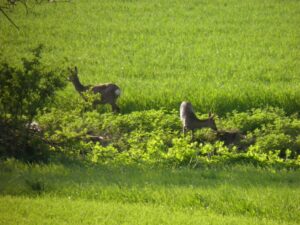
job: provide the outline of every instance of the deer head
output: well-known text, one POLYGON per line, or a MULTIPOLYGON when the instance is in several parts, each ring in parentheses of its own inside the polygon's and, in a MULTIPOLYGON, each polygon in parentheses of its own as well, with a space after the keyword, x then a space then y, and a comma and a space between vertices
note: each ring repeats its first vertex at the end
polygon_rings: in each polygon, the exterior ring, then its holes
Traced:
POLYGON ((78 68, 75 66, 73 70, 71 67, 68 67, 69 77, 68 75, 68 80, 72 82, 72 83, 76 82, 75 83, 79 82, 80 83, 78 75, 78 68))

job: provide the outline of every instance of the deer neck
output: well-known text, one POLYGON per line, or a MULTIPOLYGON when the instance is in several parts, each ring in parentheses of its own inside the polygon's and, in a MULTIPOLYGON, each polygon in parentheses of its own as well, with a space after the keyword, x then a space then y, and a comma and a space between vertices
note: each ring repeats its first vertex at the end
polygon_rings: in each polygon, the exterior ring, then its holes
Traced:
POLYGON ((72 78, 72 82, 75 88, 78 92, 83 92, 87 90, 89 88, 86 86, 82 85, 78 77, 76 75, 76 78, 75 76, 73 80, 72 78))

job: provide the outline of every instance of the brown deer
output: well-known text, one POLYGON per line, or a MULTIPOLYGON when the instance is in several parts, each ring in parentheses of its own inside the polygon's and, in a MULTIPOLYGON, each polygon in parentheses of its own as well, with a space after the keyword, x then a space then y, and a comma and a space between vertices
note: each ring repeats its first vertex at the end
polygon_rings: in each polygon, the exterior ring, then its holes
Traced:
POLYGON ((86 100, 82 94, 83 92, 92 91, 92 93, 101 95, 101 100, 96 100, 92 103, 94 107, 99 104, 110 104, 112 107, 112 111, 114 112, 118 112, 121 110, 120 109, 116 104, 117 99, 120 95, 121 94, 121 90, 116 84, 110 83, 101 84, 93 86, 91 85, 82 85, 78 77, 78 67, 77 69, 76 65, 74 69, 70 68, 68 68, 69 72, 70 72, 69 79, 73 84, 77 92, 79 92, 82 97, 86 100))
POLYGON ((193 131, 197 129, 206 128, 210 128, 216 131, 217 131, 217 128, 214 120, 214 116, 211 115, 211 113, 209 113, 209 118, 207 119, 198 119, 194 111, 191 103, 183 101, 180 106, 180 118, 182 122, 183 126, 183 133, 185 134, 187 130, 191 130, 193 135, 193 131))

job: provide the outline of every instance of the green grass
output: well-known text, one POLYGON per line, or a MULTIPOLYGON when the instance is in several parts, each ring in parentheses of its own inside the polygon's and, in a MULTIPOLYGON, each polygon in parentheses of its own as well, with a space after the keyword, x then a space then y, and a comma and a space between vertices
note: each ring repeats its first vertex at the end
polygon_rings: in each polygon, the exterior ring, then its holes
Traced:
POLYGON ((22 224, 104 224, 126 224, 130 225, 135 224, 194 224, 226 224, 230 225, 251 224, 266 224, 270 225, 289 224, 297 224, 296 222, 278 221, 271 219, 262 219, 239 215, 238 216, 222 215, 211 212, 206 212, 205 210, 185 209, 172 209, 167 206, 157 206, 139 203, 130 204, 126 203, 108 203, 89 200, 71 200, 67 198, 51 198, 47 197, 43 198, 11 197, 0 197, 0 208, 2 212, 0 218, 0 223, 9 225, 22 224))
MULTIPOLYGON (((67 3, 33 5, 31 0, 28 16, 21 4, 7 12, 19 27, 19 32, 0 13, 0 61, 18 65, 21 58, 30 56, 29 50, 44 43, 43 62, 46 67, 65 69, 69 66, 77 65, 82 83, 116 82, 122 89, 120 104, 123 113, 141 110, 164 108, 170 111, 178 108, 181 101, 190 100, 198 112, 206 113, 212 111, 222 114, 235 110, 242 111, 253 108, 264 108, 268 106, 278 106, 288 113, 300 112, 300 70, 299 63, 300 29, 300 2, 295 0, 284 1, 276 0, 224 0, 182 1, 178 0, 126 1, 75 0, 67 3)), ((26 165, 15 161, 0 161, 0 224, 231 224, 300 224, 300 192, 299 171, 293 171, 257 168, 248 165, 191 169, 151 168, 73 164, 26 165)), ((163 113, 163 119, 151 121, 151 118, 161 118, 159 110, 156 117, 150 116, 154 111, 119 116, 104 114, 100 121, 94 114, 75 115, 64 116, 81 100, 70 83, 67 88, 58 94, 56 106, 58 114, 48 115, 49 125, 60 123, 61 129, 70 126, 62 136, 69 132, 77 132, 86 126, 105 133, 110 127, 113 132, 124 129, 129 133, 140 127, 146 127, 141 132, 156 130, 148 125, 158 124, 162 127, 174 126, 180 131, 179 122, 163 113)), ((298 124, 298 115, 289 119, 276 120, 255 131, 260 138, 259 149, 278 139, 273 133, 291 135, 293 142, 284 139, 281 147, 292 143, 295 149, 299 145, 298 124), (267 134, 267 140, 259 133, 267 134)), ((225 122, 224 127, 234 125, 244 131, 268 119, 263 111, 253 116, 235 113, 225 122)), ((139 140, 136 132, 130 140, 139 140)), ((122 135, 116 140, 127 139, 128 136, 122 135)), ((40 119, 48 120, 46 115, 40 119)), ((0 5, 7 1, 0 0, 0 5)))
MULTIPOLYGON (((76 64, 79 68, 79 75, 84 83, 116 82, 124 91, 120 102, 123 112, 156 108, 177 109, 180 102, 187 99, 192 102, 201 113, 210 110, 223 114, 234 109, 242 110, 270 105, 283 108, 289 113, 300 111, 300 74, 299 61, 300 31, 298 27, 300 20, 300 1, 258 0, 240 1, 236 0, 224 1, 198 1, 194 0, 186 2, 178 1, 98 1, 93 1, 74 1, 70 3, 31 5, 27 16, 23 6, 19 5, 9 14, 20 27, 19 32, 1 16, 0 50, 2 58, 17 63, 22 56, 28 55, 28 50, 41 43, 45 45, 44 60, 48 66, 64 68, 76 64)), ((61 95, 64 106, 71 105, 73 96, 79 97, 70 85, 61 95)))
POLYGON ((145 224, 297 224, 299 220, 300 194, 299 171, 291 171, 256 168, 252 166, 239 166, 223 168, 203 168, 198 170, 158 168, 117 167, 68 164, 32 165, 30 166, 12 161, 2 162, 0 177, 0 224, 7 224, 145 224))

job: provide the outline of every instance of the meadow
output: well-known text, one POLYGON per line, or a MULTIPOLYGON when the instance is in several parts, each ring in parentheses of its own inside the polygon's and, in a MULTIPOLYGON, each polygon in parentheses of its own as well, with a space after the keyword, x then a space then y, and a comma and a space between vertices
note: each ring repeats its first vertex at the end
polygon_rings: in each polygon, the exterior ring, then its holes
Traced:
MULTIPOLYGON (((114 82, 123 90, 118 102, 121 109, 121 114, 111 114, 109 106, 100 106, 95 110, 90 109, 70 83, 56 94, 54 101, 40 108, 37 115, 33 114, 42 131, 30 140, 31 154, 25 161, 3 157, 8 149, 0 145, 0 224, 240 224, 300 224, 300 185, 299 181, 300 151, 300 69, 299 65, 300 28, 300 2, 296 0, 227 0, 190 0, 185 2, 177 0, 120 0, 58 1, 51 3, 28 0, 28 12, 21 2, 4 10, 18 26, 19 31, 0 14, 0 60, 24 71, 24 58, 33 59, 32 49, 43 44, 41 59, 42 71, 55 70, 66 81, 69 74, 67 68, 77 66, 82 83, 87 84, 114 82), (195 132, 194 137, 182 135, 178 109, 183 100, 191 101, 199 118, 206 118, 209 111, 214 112, 218 129, 238 133, 237 138, 228 142, 209 129, 202 129, 195 132), (97 143, 89 140, 91 134, 104 139, 97 143)), ((0 89, 0 109, 4 109, 7 92, 0 89)), ((9 113, 0 111, 0 119, 13 118, 9 113)), ((38 75, 37 70, 29 70, 28 76, 38 75)), ((0 144, 5 136, 0 128, 0 144)), ((0 7, 8 1, 0 0, 0 7)), ((30 90, 30 83, 23 89, 30 90)), ((20 113, 20 119, 27 117, 20 113)))
MULTIPOLYGON (((29 55, 29 50, 40 44, 44 44, 43 62, 50 67, 65 69, 69 66, 77 65, 83 83, 116 82, 124 91, 120 102, 123 113, 141 110, 165 108, 170 110, 178 108, 181 101, 186 100, 191 101, 200 112, 213 111, 220 114, 234 110, 242 111, 253 108, 272 106, 283 108, 289 113, 298 112, 300 107, 299 45, 299 1, 257 0, 240 2, 236 0, 224 1, 190 1, 183 3, 179 1, 117 1, 73 1, 69 3, 43 4, 38 5, 28 4, 29 10, 27 15, 22 4, 16 6, 9 15, 21 29, 17 31, 7 20, 1 19, 0 48, 1 58, 16 64, 20 63, 20 58, 29 55)), ((65 107, 71 104, 73 99, 78 97, 70 85, 62 95, 65 99, 63 103, 65 107)))
POLYGON ((50 165, 28 165, 12 161, 7 161, 1 164, 0 182, 0 224, 7 224, 299 224, 299 201, 299 171, 264 169, 256 168, 252 166, 244 166, 204 168, 197 170, 184 168, 180 169, 161 168, 112 166, 105 166, 85 164, 78 162, 60 164, 54 163, 50 165))

